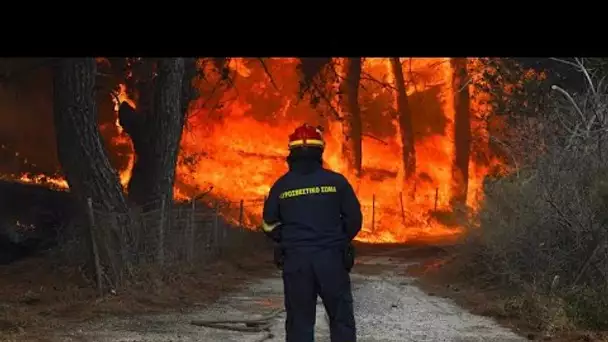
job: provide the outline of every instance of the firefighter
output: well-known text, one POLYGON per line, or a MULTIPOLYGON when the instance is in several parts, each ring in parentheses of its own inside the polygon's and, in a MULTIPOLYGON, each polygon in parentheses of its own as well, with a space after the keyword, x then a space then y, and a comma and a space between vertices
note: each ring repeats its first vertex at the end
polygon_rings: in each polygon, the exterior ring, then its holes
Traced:
POLYGON ((271 188, 263 209, 263 230, 279 246, 275 251, 275 260, 282 271, 285 305, 287 316, 285 329, 288 342, 313 342, 314 335, 317 295, 321 297, 328 317, 332 342, 356 342, 356 333, 350 277, 349 273, 354 263, 353 239, 361 229, 362 219, 360 204, 352 187, 343 175, 326 169, 321 165, 325 143, 320 129, 304 124, 296 129, 289 137, 288 172, 278 179, 271 188))

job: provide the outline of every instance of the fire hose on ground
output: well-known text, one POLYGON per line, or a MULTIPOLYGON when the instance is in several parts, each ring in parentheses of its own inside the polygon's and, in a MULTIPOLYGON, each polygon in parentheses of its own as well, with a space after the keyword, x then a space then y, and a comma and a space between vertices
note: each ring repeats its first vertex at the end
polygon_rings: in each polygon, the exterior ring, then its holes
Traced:
MULTIPOLYGON (((277 309, 266 315, 259 318, 249 319, 232 319, 210 320, 195 320, 191 321, 192 325, 203 327, 226 330, 240 332, 266 332, 267 334, 259 341, 263 341, 273 337, 273 335, 270 331, 273 319, 285 312, 285 308, 277 309)), ((355 250, 353 245, 349 244, 345 250, 343 255, 346 266, 349 272, 353 267, 355 259, 355 250)), ((274 262, 279 269, 282 269, 284 256, 283 251, 277 246, 274 247, 274 262)), ((326 313, 325 318, 329 325, 329 319, 326 313)))
POLYGON ((273 334, 269 331, 272 324, 272 320, 277 317, 285 311, 284 309, 278 309, 260 318, 250 319, 234 319, 212 320, 197 320, 191 321, 191 325, 226 330, 241 332, 266 332, 267 334, 261 339, 258 341, 264 341, 268 339, 273 338, 273 334))

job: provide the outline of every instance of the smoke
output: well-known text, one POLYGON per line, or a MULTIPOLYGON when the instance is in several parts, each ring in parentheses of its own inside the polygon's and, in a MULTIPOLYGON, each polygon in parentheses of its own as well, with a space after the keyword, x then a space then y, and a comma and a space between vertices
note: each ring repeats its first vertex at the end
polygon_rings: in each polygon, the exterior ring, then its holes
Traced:
MULTIPOLYGON (((0 86, 0 174, 9 175, 20 175, 26 173, 51 175, 60 174, 61 170, 57 155, 53 113, 53 101, 52 72, 50 68, 39 68, 23 75, 15 82, 6 82, 0 86)), ((98 112, 98 122, 112 165, 120 170, 124 168, 128 162, 128 153, 124 145, 114 143, 119 133, 114 123, 116 117, 109 93, 110 89, 99 89, 97 96, 98 112)))
POLYGON ((7 174, 18 174, 26 172, 31 172, 51 174, 58 172, 59 168, 56 151, 55 136, 52 113, 52 76, 49 70, 41 69, 40 71, 28 73, 17 82, 3 84, 0 88, 0 143, 2 150, 0 157, 0 172, 7 174))

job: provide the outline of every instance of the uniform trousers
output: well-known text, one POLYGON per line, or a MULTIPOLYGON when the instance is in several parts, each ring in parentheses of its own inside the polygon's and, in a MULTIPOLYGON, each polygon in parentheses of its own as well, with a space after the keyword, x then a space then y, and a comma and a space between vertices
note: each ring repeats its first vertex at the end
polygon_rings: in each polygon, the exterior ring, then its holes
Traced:
POLYGON ((329 319, 331 342, 356 342, 356 329, 354 315, 350 276, 345 264, 343 251, 337 247, 330 249, 298 250, 286 250, 284 256, 283 274, 285 307, 287 316, 285 328, 288 342, 313 342, 316 313, 317 295, 321 298, 329 319))

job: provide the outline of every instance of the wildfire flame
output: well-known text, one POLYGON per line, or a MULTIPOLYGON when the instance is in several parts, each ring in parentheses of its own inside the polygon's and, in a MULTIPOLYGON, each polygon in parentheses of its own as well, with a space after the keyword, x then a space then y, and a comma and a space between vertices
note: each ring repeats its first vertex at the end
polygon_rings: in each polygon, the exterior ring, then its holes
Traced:
MULTIPOLYGON (((222 92, 212 92, 212 77, 207 77, 197 85, 203 95, 193 103, 182 139, 175 186, 175 199, 190 199, 213 185, 212 196, 234 203, 233 210, 228 210, 223 214, 235 223, 241 214, 235 208, 243 200, 244 225, 254 226, 259 222, 263 200, 273 182, 286 171, 287 135, 303 122, 325 126, 325 134, 328 145, 324 157, 327 168, 344 171, 340 153, 341 133, 329 116, 323 116, 306 101, 300 100, 296 96, 299 85, 296 71, 297 61, 292 58, 269 58, 265 66, 253 59, 232 58, 228 66, 233 75, 233 85, 222 92)), ((374 110, 363 106, 376 106, 382 103, 384 111, 395 111, 395 100, 382 102, 383 98, 394 99, 393 87, 375 87, 372 93, 365 93, 367 103, 361 103, 364 121, 372 124, 378 132, 393 130, 380 137, 365 135, 362 139, 362 174, 359 178, 346 174, 354 186, 361 202, 364 214, 364 229, 356 239, 371 242, 402 242, 421 237, 447 237, 460 233, 459 225, 448 226, 433 217, 433 213, 449 211, 454 153, 454 91, 451 86, 452 73, 447 58, 402 58, 407 94, 415 108, 413 112, 414 120, 427 117, 426 108, 438 107, 443 114, 439 121, 445 121, 443 129, 435 131, 425 126, 426 131, 416 133, 416 176, 405 185, 402 176, 400 139, 396 137, 398 126, 395 118, 382 119, 374 110), (416 189, 413 196, 405 188, 416 189), (436 90, 437 96, 424 95, 436 90)), ((470 158, 467 205, 476 210, 480 197, 483 179, 493 162, 481 162, 470 158)), ((365 75, 390 85, 395 81, 387 58, 366 58, 363 67, 365 75)), ((122 85, 113 96, 116 113, 120 104, 125 101, 135 108, 136 103, 128 96, 126 86, 122 85)), ((487 129, 480 120, 471 120, 476 139, 487 140, 487 129)), ((131 154, 127 167, 119 171, 121 183, 127 186, 135 157, 131 154)), ((120 135, 112 141, 113 145, 130 143, 117 118, 114 124, 120 135)), ((471 113, 473 117, 486 110, 481 99, 471 97, 471 113)), ((67 183, 61 178, 46 181, 67 189, 67 183)), ((23 176, 20 180, 24 182, 40 182, 35 176, 23 176)), ((471 70, 475 69, 475 60, 471 60, 471 70)))
POLYGON ((133 153, 132 154, 133 146, 130 139, 119 122, 118 113, 120 105, 124 102, 128 103, 134 109, 137 107, 135 102, 128 96, 126 85, 120 83, 118 90, 113 93, 112 100, 114 104, 114 111, 116 114, 116 118, 114 124, 118 131, 119 135, 111 142, 115 146, 119 144, 127 144, 132 152, 128 155, 128 162, 126 168, 120 171, 119 174, 121 185, 126 188, 131 177, 131 174, 134 164, 135 157, 133 153))
MULTIPOLYGON (((294 94, 298 85, 295 75, 296 60, 274 60, 272 73, 279 89, 275 89, 261 67, 238 58, 229 65, 239 76, 235 82, 235 90, 226 91, 217 101, 233 101, 222 109, 199 108, 190 114, 189 128, 182 141, 182 155, 200 155, 193 163, 178 165, 178 181, 176 186, 182 196, 193 196, 192 189, 201 189, 212 183, 215 196, 237 203, 242 199, 263 199, 271 185, 286 169, 287 135, 302 122, 327 125, 325 132, 328 145, 324 159, 329 168, 340 171, 344 170, 340 153, 340 129, 330 121, 319 119, 319 114, 306 103, 293 104, 294 94)), ((408 73, 422 75, 420 82, 409 77, 407 91, 412 97, 433 87, 439 87, 437 99, 447 122, 442 133, 428 134, 416 141, 417 175, 413 181, 416 189, 414 198, 405 193, 400 170, 400 139, 389 137, 383 141, 363 136, 363 175, 358 179, 347 175, 354 185, 363 207, 365 224, 357 239, 372 242, 400 242, 419 237, 444 237, 460 233, 459 227, 448 227, 431 218, 431 212, 448 211, 451 194, 452 166, 454 155, 454 91, 451 87, 451 70, 447 58, 401 59, 408 63, 408 73)), ((471 159, 467 204, 473 208, 477 207, 483 179, 489 166, 471 159)), ((386 58, 366 59, 363 71, 377 79, 393 82, 390 66, 386 58)), ((244 210, 253 225, 259 217, 261 206, 245 206, 244 210)), ((471 99, 471 116, 482 109, 475 99, 471 99)), ((480 139, 487 139, 485 127, 474 127, 480 139)), ((234 219, 237 211, 233 211, 227 215, 234 219)), ((424 113, 414 112, 415 119, 424 113)), ((391 93, 391 88, 379 91, 391 93)))
POLYGON ((17 180, 24 183, 41 183, 50 185, 52 187, 59 189, 67 189, 68 187, 67 181, 61 177, 54 177, 43 175, 38 175, 22 174, 17 180))

